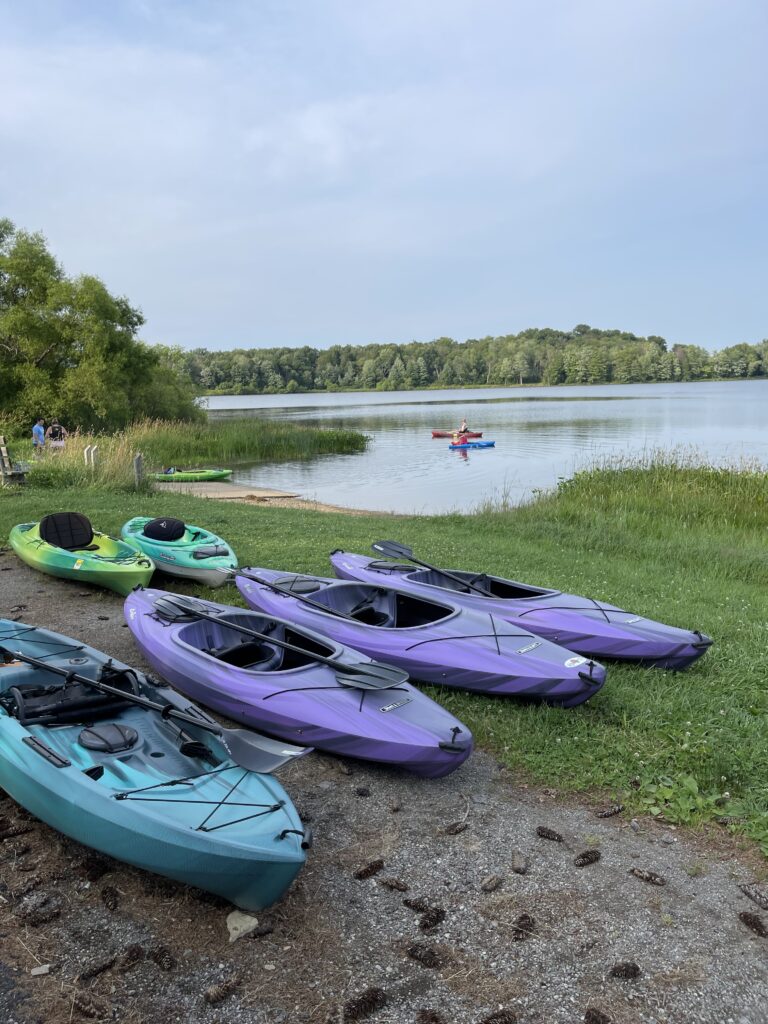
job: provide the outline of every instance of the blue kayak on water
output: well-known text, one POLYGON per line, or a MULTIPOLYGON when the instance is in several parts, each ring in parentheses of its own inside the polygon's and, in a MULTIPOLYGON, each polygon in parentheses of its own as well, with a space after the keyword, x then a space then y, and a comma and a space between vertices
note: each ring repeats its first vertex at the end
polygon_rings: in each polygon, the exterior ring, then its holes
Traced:
POLYGON ((297 813, 281 784, 267 772, 291 759, 301 748, 223 727, 175 691, 155 684, 145 675, 71 638, 0 618, 0 785, 14 800, 50 826, 84 844, 121 861, 219 895, 250 912, 267 907, 281 897, 305 863, 307 839, 297 813), (241 767, 243 760, 259 762, 258 772, 241 767), (228 743, 235 751, 237 738, 238 764, 228 756, 228 743), (162 713, 146 708, 151 701, 162 713))
POLYGON ((448 447, 452 450, 461 450, 487 448, 495 447, 495 441, 471 441, 463 444, 457 444, 451 443, 448 447))

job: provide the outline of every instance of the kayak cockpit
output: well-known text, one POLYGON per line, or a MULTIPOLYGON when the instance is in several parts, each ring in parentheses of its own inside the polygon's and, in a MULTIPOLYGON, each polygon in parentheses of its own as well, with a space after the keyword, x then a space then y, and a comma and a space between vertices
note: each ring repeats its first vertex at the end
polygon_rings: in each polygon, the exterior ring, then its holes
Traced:
POLYGON ((498 577, 455 570, 450 570, 451 574, 459 579, 452 579, 440 571, 429 569, 413 571, 408 578, 412 581, 460 593, 472 593, 493 598, 508 600, 527 600, 538 597, 555 595, 557 591, 530 586, 498 577))
POLYGON ((336 648, 328 644, 322 644, 312 637, 291 628, 288 624, 276 621, 264 616, 243 611, 220 616, 220 622, 215 623, 205 620, 194 621, 184 625, 179 631, 177 641, 213 658, 222 663, 237 668, 262 672, 286 671, 316 665, 313 654, 330 659, 336 654, 336 648), (249 629, 303 648, 307 654, 287 650, 266 640, 260 640, 243 633, 237 626, 249 629))
POLYGON ((385 628, 409 628, 427 625, 441 620, 453 614, 456 609, 406 593, 372 585, 344 582, 331 584, 311 595, 313 602, 326 607, 332 612, 338 612, 351 617, 362 624, 385 628))

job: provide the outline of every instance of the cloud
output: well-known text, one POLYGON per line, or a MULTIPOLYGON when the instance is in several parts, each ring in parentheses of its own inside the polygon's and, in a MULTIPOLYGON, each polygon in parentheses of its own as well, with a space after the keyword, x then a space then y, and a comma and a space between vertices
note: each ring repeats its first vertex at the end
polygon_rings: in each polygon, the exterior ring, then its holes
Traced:
POLYGON ((0 67, 0 207, 19 224, 44 231, 69 270, 96 272, 146 310, 149 336, 190 344, 316 342, 517 329, 529 323, 609 322, 664 333, 705 327, 696 293, 703 287, 748 337, 765 313, 757 292, 766 154, 761 105, 767 82, 761 47, 767 15, 758 0, 738 0, 726 9, 713 2, 618 4, 595 0, 540 4, 446 0, 438 6, 393 0, 360 4, 153 2, 60 8, 42 1, 29 7, 6 4, 0 67), (670 290, 677 265, 687 259, 699 277, 670 290))

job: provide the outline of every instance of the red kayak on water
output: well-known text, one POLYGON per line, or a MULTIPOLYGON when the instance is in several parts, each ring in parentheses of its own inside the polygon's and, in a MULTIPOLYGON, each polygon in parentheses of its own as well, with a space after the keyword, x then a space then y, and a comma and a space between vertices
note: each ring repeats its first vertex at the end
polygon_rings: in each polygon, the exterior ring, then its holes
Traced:
POLYGON ((468 431, 444 430, 432 430, 432 438, 451 438, 454 434, 459 433, 463 434, 469 438, 482 438, 482 432, 468 431))

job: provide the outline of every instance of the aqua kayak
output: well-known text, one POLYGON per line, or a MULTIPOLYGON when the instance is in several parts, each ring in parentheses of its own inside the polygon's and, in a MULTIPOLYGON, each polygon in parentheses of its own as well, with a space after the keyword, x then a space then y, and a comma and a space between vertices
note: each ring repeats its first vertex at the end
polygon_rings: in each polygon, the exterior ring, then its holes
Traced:
POLYGON ((167 574, 181 578, 191 579, 210 587, 219 587, 228 580, 224 570, 235 568, 238 563, 233 550, 221 537, 204 529, 170 517, 135 517, 124 524, 120 533, 124 540, 151 558, 158 569, 167 574))
MULTIPOLYGON (((259 910, 280 898, 306 861, 304 828, 285 790, 273 776, 245 770, 228 757, 224 744, 204 726, 222 729, 214 720, 172 690, 153 684, 146 676, 69 637, 0 618, 0 786, 31 813, 64 834, 116 859, 222 896, 245 910, 259 910), (194 724, 179 725, 169 712, 191 715, 194 724), (136 697, 159 705, 161 714, 133 703, 136 697), (118 695, 101 691, 87 680, 109 685, 118 695), (26 663, 22 658, 38 659, 42 668, 26 663)), ((288 759, 278 756, 271 758, 276 766, 288 759)))

